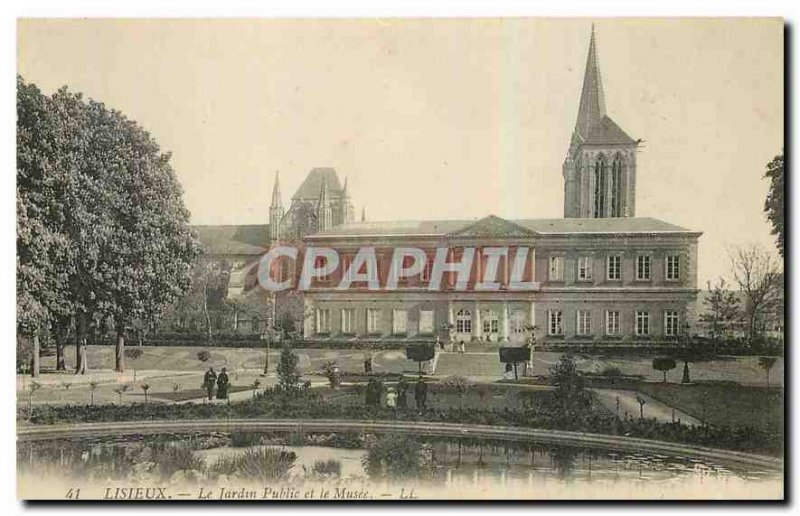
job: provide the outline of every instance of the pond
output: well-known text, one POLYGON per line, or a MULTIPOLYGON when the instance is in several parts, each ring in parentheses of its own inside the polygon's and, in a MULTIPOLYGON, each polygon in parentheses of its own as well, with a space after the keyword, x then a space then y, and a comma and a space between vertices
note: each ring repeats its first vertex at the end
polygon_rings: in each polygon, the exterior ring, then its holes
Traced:
MULTIPOLYGON (((485 441, 348 434, 215 433, 198 435, 168 435, 121 438, 100 438, 20 443, 18 447, 18 466, 21 478, 68 478, 86 485, 190 485, 222 490, 213 496, 234 492, 242 486, 306 486, 318 484, 346 486, 374 498, 418 497, 423 498, 669 498, 673 497, 716 498, 749 496, 780 497, 783 479, 779 471, 739 469, 689 457, 620 452, 538 444, 517 445, 485 441)), ((264 497, 264 491, 253 491, 257 497, 264 497)))

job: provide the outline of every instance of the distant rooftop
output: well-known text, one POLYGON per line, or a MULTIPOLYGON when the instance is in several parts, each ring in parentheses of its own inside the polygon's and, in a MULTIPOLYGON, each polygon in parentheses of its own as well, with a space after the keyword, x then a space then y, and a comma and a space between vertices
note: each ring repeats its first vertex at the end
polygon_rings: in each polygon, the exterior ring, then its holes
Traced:
POLYGON ((340 182, 335 169, 330 167, 319 167, 311 170, 292 198, 295 199, 318 199, 324 179, 327 184, 328 194, 335 197, 341 194, 342 186, 340 182))
POLYGON ((326 231, 311 235, 310 238, 341 236, 410 236, 479 235, 485 233, 520 237, 537 234, 626 234, 649 233, 697 233, 688 229, 652 218, 594 218, 590 219, 578 218, 506 220, 495 216, 490 216, 481 219, 469 220, 437 220, 369 222, 355 222, 336 226, 326 231))

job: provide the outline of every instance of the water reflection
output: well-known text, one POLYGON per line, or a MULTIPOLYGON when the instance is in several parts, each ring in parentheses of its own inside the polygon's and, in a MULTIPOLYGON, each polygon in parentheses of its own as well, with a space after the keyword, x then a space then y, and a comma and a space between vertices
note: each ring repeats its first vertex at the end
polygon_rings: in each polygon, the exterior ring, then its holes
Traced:
POLYGON ((21 472, 37 474, 49 472, 90 479, 112 479, 126 481, 159 478, 164 480, 197 478, 216 479, 221 473, 214 466, 225 463, 225 476, 237 476, 236 464, 254 460, 242 456, 249 451, 280 450, 294 453, 293 465, 281 469, 283 477, 385 480, 398 472, 447 486, 480 485, 489 479, 502 485, 532 485, 547 479, 568 483, 578 480, 595 482, 612 481, 667 483, 688 479, 733 478, 747 480, 780 479, 780 472, 730 469, 718 464, 688 457, 638 453, 628 453, 554 445, 502 443, 469 439, 417 439, 413 452, 420 461, 410 461, 402 448, 390 448, 382 457, 384 467, 368 469, 370 455, 382 438, 353 434, 260 434, 242 436, 218 433, 177 436, 159 436, 51 441, 18 444, 18 466, 21 472), (396 464, 390 462, 400 456, 404 459, 396 464))

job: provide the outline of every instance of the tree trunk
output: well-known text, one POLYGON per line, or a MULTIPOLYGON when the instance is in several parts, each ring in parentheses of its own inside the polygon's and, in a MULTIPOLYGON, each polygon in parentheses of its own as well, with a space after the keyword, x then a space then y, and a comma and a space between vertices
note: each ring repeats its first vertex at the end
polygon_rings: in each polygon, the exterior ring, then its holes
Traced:
POLYGON ((663 375, 663 383, 666 383, 667 381, 667 373, 666 371, 662 371, 663 375))
POLYGON ((124 373, 124 352, 125 340, 124 329, 117 329, 117 340, 115 348, 115 371, 119 373, 124 373))
POLYGON ((39 338, 38 331, 34 331, 32 338, 32 346, 31 371, 31 377, 38 377, 40 373, 40 342, 39 338))
POLYGON ((68 332, 60 328, 56 329, 56 371, 66 371, 65 358, 65 341, 68 336, 68 332))
POLYGON ((76 319, 76 330, 75 334, 76 340, 75 339, 76 349, 76 369, 75 374, 86 374, 87 370, 86 359, 86 349, 87 329, 84 315, 79 315, 76 319))

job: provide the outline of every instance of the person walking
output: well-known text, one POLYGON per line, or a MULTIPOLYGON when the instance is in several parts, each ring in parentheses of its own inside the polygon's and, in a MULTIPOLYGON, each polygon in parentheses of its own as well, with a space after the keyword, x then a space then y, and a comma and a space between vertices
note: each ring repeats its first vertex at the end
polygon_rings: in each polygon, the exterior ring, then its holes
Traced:
POLYGON ((223 367, 217 378, 217 399, 228 399, 228 391, 229 379, 225 367, 223 367))
POLYGON ((203 384, 207 392, 207 397, 210 402, 213 399, 214 393, 214 388, 217 378, 218 377, 211 366, 204 376, 204 382, 203 384))
POLYGON ((427 385, 424 380, 424 379, 420 374, 418 381, 415 386, 415 398, 417 409, 423 411, 426 409, 427 391, 427 385))

